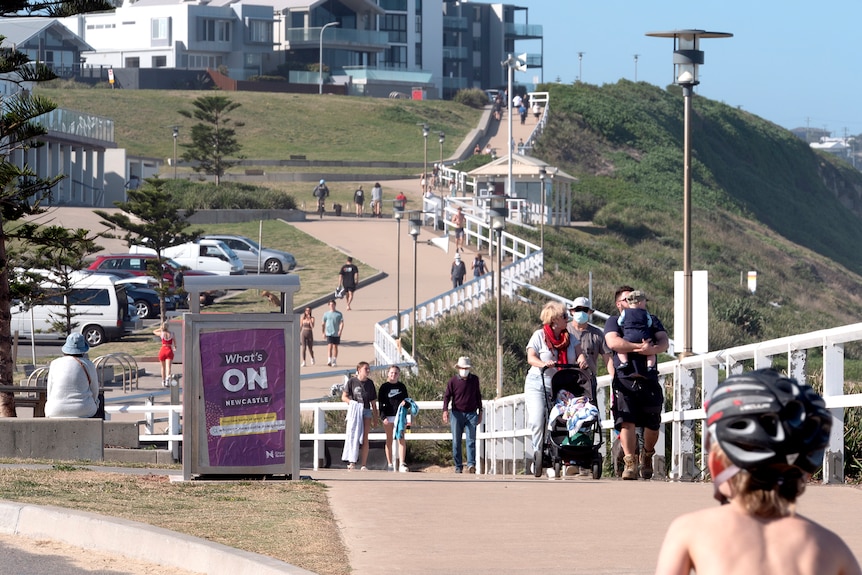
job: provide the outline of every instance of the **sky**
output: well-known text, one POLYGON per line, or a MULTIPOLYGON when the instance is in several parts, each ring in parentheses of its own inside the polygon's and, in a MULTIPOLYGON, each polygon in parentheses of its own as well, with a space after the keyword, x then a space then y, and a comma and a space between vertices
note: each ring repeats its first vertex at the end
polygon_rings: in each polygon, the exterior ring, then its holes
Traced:
MULTIPOLYGON (((700 40, 700 48, 705 54, 695 94, 738 107, 788 129, 806 126, 830 131, 834 137, 862 134, 862 57, 859 53, 859 27, 862 22, 862 0, 838 0, 815 2, 808 0, 627 0, 522 0, 509 3, 529 8, 529 23, 543 25, 545 68, 515 73, 515 82, 530 83, 536 81, 572 83, 578 79, 594 85, 612 84, 623 78, 644 81, 664 88, 673 81, 673 39, 646 37, 647 32, 695 29, 734 34, 732 38, 700 40)), ((540 53, 539 42, 517 43, 518 52, 540 53)), ((524 23, 523 12, 515 20, 524 23)))

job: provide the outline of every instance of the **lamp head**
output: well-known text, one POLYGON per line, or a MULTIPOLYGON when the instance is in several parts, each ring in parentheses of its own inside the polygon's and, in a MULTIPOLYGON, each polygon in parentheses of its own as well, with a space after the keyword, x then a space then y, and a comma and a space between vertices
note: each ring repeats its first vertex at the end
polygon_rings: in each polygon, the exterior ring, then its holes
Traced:
POLYGON ((408 233, 415 238, 420 234, 421 222, 422 224, 421 216, 422 212, 417 210, 412 210, 408 212, 408 221, 409 225, 408 229, 408 233))
POLYGON ((423 137, 427 139, 428 136, 430 132, 429 127, 426 123, 422 125, 423 137))
POLYGON ((442 145, 444 143, 445 139, 445 133, 441 131, 439 134, 439 143, 442 145))
POLYGON ((539 174, 540 180, 544 181, 547 175, 547 171, 544 167, 539 170, 539 174))

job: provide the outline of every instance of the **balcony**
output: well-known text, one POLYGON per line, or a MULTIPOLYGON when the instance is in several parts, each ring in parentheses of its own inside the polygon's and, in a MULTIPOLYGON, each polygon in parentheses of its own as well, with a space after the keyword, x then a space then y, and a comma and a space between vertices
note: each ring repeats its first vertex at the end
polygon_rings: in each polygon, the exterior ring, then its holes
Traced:
POLYGON ((109 143, 109 147, 113 147, 114 141, 114 125, 111 119, 66 109, 58 108, 51 112, 35 118, 34 122, 41 125, 56 137, 64 135, 73 136, 78 139, 104 144, 109 143))
POLYGON ((469 55, 469 51, 467 47, 444 46, 442 49, 442 56, 444 61, 450 60, 457 60, 462 61, 467 60, 469 55))
POLYGON ((539 39, 543 38, 543 29, 542 25, 532 25, 513 23, 506 23, 504 29, 505 37, 508 39, 522 40, 529 39, 539 39))
POLYGON ((467 31, 469 23, 467 18, 463 17, 449 16, 443 16, 443 27, 444 31, 467 31))
MULTIPOLYGON (((338 27, 330 27, 324 34, 323 40, 325 48, 349 49, 372 52, 382 52, 388 47, 388 36, 387 32, 350 29, 342 29, 338 27)), ((319 49, 321 27, 314 28, 291 28, 286 31, 284 42, 284 46, 286 50, 319 49)))

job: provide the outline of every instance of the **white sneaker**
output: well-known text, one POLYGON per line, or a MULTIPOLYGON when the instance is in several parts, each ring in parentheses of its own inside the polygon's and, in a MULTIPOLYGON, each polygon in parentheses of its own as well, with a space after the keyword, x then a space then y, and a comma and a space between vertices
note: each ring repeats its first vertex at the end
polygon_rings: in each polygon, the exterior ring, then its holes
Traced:
POLYGON ((315 365, 315 361, 313 357, 311 360, 311 364, 312 366, 315 365))
POLYGON ((332 361, 330 360, 328 360, 326 365, 329 366, 333 365, 332 364, 332 361))
POLYGON ((575 465, 567 465, 565 469, 565 475, 568 476, 573 476, 578 474, 579 470, 577 466, 575 465))
POLYGON ((556 477, 556 473, 554 469, 550 468, 548 468, 547 471, 547 475, 549 479, 553 479, 556 477))
POLYGON ((399 472, 404 473, 405 473, 409 472, 409 468, 404 464, 402 462, 399 467, 399 472))
POLYGON ((306 367, 306 362, 304 361, 301 362, 301 367, 306 367))
POLYGON ((336 366, 336 361, 333 359, 331 363, 331 366, 334 367, 336 366))

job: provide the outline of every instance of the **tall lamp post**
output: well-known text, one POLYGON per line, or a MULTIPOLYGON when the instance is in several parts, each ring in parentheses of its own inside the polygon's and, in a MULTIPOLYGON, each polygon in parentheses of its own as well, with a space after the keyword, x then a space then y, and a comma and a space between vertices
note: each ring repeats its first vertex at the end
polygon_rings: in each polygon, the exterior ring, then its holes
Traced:
POLYGON ((177 178, 177 150, 179 127, 177 126, 173 126, 173 153, 174 175, 174 180, 178 179, 177 178))
POLYGON ((501 307, 502 285, 502 233, 504 229, 508 213, 507 204, 507 196, 491 195, 490 200, 489 218, 490 227, 496 232, 496 266, 497 270, 496 285, 496 351, 497 355, 496 368, 496 398, 502 397, 503 351, 501 337, 501 307))
POLYGON ((397 223, 397 233, 396 237, 397 249, 397 270, 396 274, 397 278, 396 296, 397 318, 397 336, 399 344, 399 355, 401 350, 400 341, 402 327, 401 316, 400 293, 400 281, 401 277, 400 270, 401 270, 400 261, 401 248, 400 231, 401 222, 404 212, 405 200, 394 200, 393 205, 393 216, 397 223))
POLYGON ((319 36, 319 94, 323 94, 323 35, 326 28, 333 26, 339 26, 339 22, 331 22, 326 24, 321 28, 319 36))
POLYGON ((579 67, 578 82, 582 82, 582 62, 585 52, 578 52, 578 65, 579 67))
POLYGON ((422 124, 422 131, 424 142, 424 150, 423 179, 422 177, 423 187, 422 191, 423 195, 423 199, 427 195, 428 177, 427 163, 428 159, 427 147, 428 143, 428 137, 430 132, 428 124, 422 124))
POLYGON ((634 81, 637 82, 637 74, 638 66, 639 54, 635 54, 633 55, 634 61, 634 81))
POLYGON ((542 250, 544 247, 544 227, 546 218, 545 214, 546 194, 546 189, 545 185, 547 174, 547 170, 543 167, 539 170, 539 175, 541 183, 541 201, 540 224, 540 246, 542 250))
POLYGON ((704 63, 704 53, 699 50, 699 39, 704 38, 725 38, 732 37, 731 33, 711 32, 700 30, 677 30, 665 32, 650 32, 645 35, 653 37, 674 38, 674 83, 682 86, 684 101, 684 146, 683 233, 683 271, 684 285, 683 289, 684 307, 683 327, 684 331, 682 357, 692 356, 692 314, 691 228, 691 140, 690 136, 691 126, 691 101, 693 87, 699 84, 698 77, 698 66, 704 63))
POLYGON ((417 252, 418 236, 420 233, 422 212, 418 210, 411 210, 408 214, 408 230, 413 239, 413 299, 412 322, 412 333, 411 354, 415 360, 417 359, 416 348, 416 332, 417 310, 417 252))
POLYGON ((526 53, 516 57, 509 53, 508 59, 500 63, 508 68, 508 87, 507 94, 508 102, 507 106, 508 112, 508 143, 507 147, 508 167, 508 174, 506 194, 512 196, 512 178, 514 145, 512 133, 513 129, 512 106, 513 74, 514 70, 522 71, 526 71, 526 53))
POLYGON ((440 149, 440 157, 439 168, 440 182, 442 183, 443 158, 443 146, 445 139, 445 134, 442 130, 439 133, 439 140, 438 138, 440 149))

